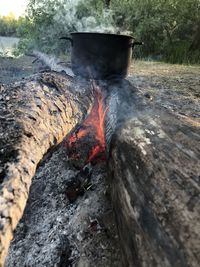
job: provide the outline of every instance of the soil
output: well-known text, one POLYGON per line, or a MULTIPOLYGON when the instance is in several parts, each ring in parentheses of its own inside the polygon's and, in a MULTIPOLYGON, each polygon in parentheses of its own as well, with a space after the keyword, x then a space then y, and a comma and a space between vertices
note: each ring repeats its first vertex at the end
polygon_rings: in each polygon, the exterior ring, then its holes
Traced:
POLYGON ((24 79, 24 78, 29 76, 32 74, 36 73, 40 70, 42 69, 42 65, 36 62, 33 65, 34 58, 27 56, 23 56, 18 58, 8 57, 0 57, 0 84, 6 83, 4 84, 6 84, 14 82, 20 80, 24 79))
POLYGON ((200 125, 200 66, 179 65, 175 65, 157 62, 137 61, 132 64, 131 70, 131 74, 128 79, 134 84, 143 96, 151 102, 151 105, 155 105, 155 108, 166 109, 178 116, 183 120, 188 121, 192 124, 196 125, 200 125))

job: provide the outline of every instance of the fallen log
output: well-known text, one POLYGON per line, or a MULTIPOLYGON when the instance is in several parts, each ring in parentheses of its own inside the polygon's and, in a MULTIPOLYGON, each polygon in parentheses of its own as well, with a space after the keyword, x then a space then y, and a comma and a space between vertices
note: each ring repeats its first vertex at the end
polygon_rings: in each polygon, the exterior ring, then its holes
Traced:
POLYGON ((109 161, 111 199, 115 210, 120 239, 124 254, 124 266, 149 267, 161 266, 166 267, 171 266, 181 267, 185 266, 196 267, 200 261, 200 187, 199 183, 200 171, 200 146, 199 124, 197 118, 189 119, 163 108, 147 99, 131 89, 129 82, 117 91, 120 101, 118 105, 118 121, 119 127, 112 140, 109 161))
MULTIPOLYGON (((111 199, 115 210, 121 242, 124 252, 124 266, 197 266, 199 251, 199 240, 198 222, 200 218, 199 203, 199 137, 199 124, 192 120, 184 119, 167 110, 151 104, 151 98, 145 101, 138 93, 130 83, 124 80, 106 84, 107 89, 110 93, 106 134, 107 145, 111 142, 109 162, 111 199)), ((1 159, 1 176, 2 182, 0 200, 2 204, 0 208, 1 220, 0 234, 2 247, 1 252, 4 259, 9 243, 6 238, 10 241, 14 229, 23 211, 28 195, 31 179, 38 163, 50 146, 60 142, 67 133, 83 118, 90 106, 91 101, 89 89, 80 94, 79 88, 90 87, 87 83, 79 85, 79 81, 68 79, 64 76, 56 73, 45 73, 35 77, 32 81, 24 81, 13 86, 11 91, 7 88, 1 88, 3 99, 1 107, 1 126, 6 134, 1 137, 2 146, 0 151, 5 148, 4 155, 1 159)))
POLYGON ((75 125, 83 120, 92 103, 92 98, 89 84, 85 82, 80 84, 78 80, 73 79, 61 74, 52 72, 39 74, 16 84, 5 86, 0 86, 0 266, 3 266, 4 260, 8 250, 9 244, 13 236, 13 232, 23 213, 28 196, 32 178, 36 170, 38 164, 49 149, 62 141, 66 134, 70 132, 75 125))

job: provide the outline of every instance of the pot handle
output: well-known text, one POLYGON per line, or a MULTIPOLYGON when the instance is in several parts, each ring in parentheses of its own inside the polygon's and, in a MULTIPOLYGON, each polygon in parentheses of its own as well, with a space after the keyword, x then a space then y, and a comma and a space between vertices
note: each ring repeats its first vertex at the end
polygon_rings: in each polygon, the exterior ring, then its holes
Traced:
POLYGON ((144 45, 144 42, 134 42, 132 45, 133 48, 135 45, 144 45))
POLYGON ((61 37, 58 39, 62 39, 60 40, 64 39, 70 41, 72 46, 73 46, 73 39, 69 37, 61 37))

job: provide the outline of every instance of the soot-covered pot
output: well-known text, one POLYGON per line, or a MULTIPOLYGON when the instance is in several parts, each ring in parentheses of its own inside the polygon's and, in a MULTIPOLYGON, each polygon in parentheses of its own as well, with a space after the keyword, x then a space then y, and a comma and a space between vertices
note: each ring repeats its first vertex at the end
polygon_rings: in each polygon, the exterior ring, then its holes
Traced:
POLYGON ((132 54, 132 50, 135 45, 142 45, 142 42, 135 42, 133 37, 128 35, 107 34, 103 33, 79 32, 74 32, 76 33, 71 33, 71 37, 61 37, 61 39, 66 39, 70 41, 72 45, 72 52, 71 59, 72 69, 74 74, 82 76, 86 78, 101 79, 124 78, 128 74, 128 70, 131 62, 132 54))

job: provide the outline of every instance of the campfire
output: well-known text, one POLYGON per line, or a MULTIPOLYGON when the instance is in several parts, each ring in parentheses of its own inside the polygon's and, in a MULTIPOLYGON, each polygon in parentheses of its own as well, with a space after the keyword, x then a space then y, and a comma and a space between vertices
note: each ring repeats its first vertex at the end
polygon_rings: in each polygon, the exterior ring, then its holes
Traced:
MULTIPOLYGON (((182 117, 176 117, 162 108, 160 104, 142 95, 141 90, 137 90, 131 82, 125 79, 131 56, 132 37, 110 35, 110 52, 114 46, 116 37, 122 40, 123 47, 127 47, 125 63, 122 70, 116 56, 116 64, 108 66, 112 61, 107 57, 106 62, 96 63, 92 73, 98 81, 87 78, 85 67, 83 77, 78 76, 83 68, 78 63, 73 65, 76 75, 71 76, 72 71, 65 67, 64 73, 59 73, 62 67, 55 63, 50 70, 37 74, 13 85, 0 86, 0 127, 1 131, 0 158, 0 267, 2 267, 6 259, 5 267, 38 266, 114 266, 183 266, 187 263, 197 267, 199 206, 198 201, 198 179, 199 129, 194 125, 188 125, 186 121, 182 122, 182 117), (100 65, 102 73, 99 77, 96 72, 100 65), (114 208, 116 221, 112 220, 114 208), (14 236, 9 252, 9 244, 14 236), (122 263, 120 254, 122 249, 122 263), (116 77, 120 72, 122 76, 116 77)), ((74 34, 75 47, 75 57, 78 61, 80 44, 76 39, 82 38, 84 34, 74 34)), ((123 62, 122 49, 117 49, 123 62)), ((93 65, 94 57, 88 62, 93 65)), ((83 50, 83 55, 87 58, 87 53, 83 50)), ((47 56, 42 56, 44 62, 47 56)))
MULTIPOLYGON (((58 240, 55 227, 55 242, 59 248, 57 257, 48 260, 52 262, 60 261, 58 266, 68 263, 70 267, 70 261, 81 260, 85 257, 73 253, 79 253, 84 249, 85 253, 89 250, 100 250, 95 252, 96 262, 101 261, 104 253, 100 245, 109 246, 113 252, 113 258, 120 262, 119 255, 119 244, 110 204, 105 194, 106 190, 106 162, 107 156, 106 127, 105 122, 108 118, 110 105, 108 104, 109 94, 105 89, 105 84, 99 81, 91 80, 77 80, 77 78, 72 79, 65 75, 56 73, 44 73, 40 75, 40 84, 45 84, 45 89, 50 88, 51 93, 46 93, 44 97, 47 105, 47 114, 53 119, 57 112, 62 115, 54 120, 51 121, 50 125, 56 125, 51 133, 55 133, 57 138, 47 137, 44 132, 44 141, 48 143, 48 138, 55 143, 58 138, 57 121, 62 121, 63 128, 71 122, 69 133, 64 136, 65 128, 59 132, 62 136, 60 145, 50 149, 40 163, 40 167, 32 183, 33 188, 29 194, 29 199, 22 220, 22 228, 17 227, 14 240, 6 264, 7 267, 15 263, 16 258, 19 263, 24 259, 16 254, 20 246, 28 253, 28 249, 31 239, 38 240, 42 247, 46 243, 50 250, 50 241, 45 233, 49 231, 52 231, 50 226, 51 218, 55 214, 62 217, 67 215, 69 220, 63 228, 69 233, 64 245, 58 240), (25 237, 21 244, 19 241, 21 234, 26 231, 25 226, 29 225, 29 236, 25 237), (48 191, 53 194, 56 201, 56 207, 51 205, 48 191), (40 229, 45 232, 38 237, 35 227, 40 229), (40 169, 47 174, 40 180, 40 169), (112 240, 107 233, 109 228, 113 228, 108 232, 115 238, 112 240), (58 183, 58 186, 51 192, 54 183, 58 183), (45 191, 41 192, 39 188, 45 186, 45 191), (39 221, 36 225, 32 224, 35 219, 39 221), (68 112, 61 111, 67 106, 68 112), (41 204, 44 196, 46 204, 41 204), (54 162, 51 158, 56 158, 56 167, 54 162), (82 217, 82 212, 86 214, 84 220, 82 217), (42 195, 34 199, 38 193, 42 195), (81 96, 78 87, 81 87, 81 96), (75 239, 76 246, 72 245, 75 239), (52 173, 48 170, 53 168, 52 173), (62 214, 58 213, 63 209, 62 214), (44 213, 44 218, 40 220, 44 213), (91 244, 97 242, 95 246, 91 244), (62 117, 66 114, 66 118, 62 117), (76 223, 72 223, 75 219, 76 223), (101 237, 97 237, 100 233, 101 237), (112 243, 116 240, 116 244, 112 243), (68 175, 68 168, 70 172, 68 175)), ((32 125, 33 116, 32 111, 27 108, 25 114, 29 113, 28 117, 32 125)), ((34 139, 38 150, 44 146, 43 141, 38 146, 37 139, 34 139)), ((110 256, 106 255, 104 261, 106 267, 110 260, 110 256)), ((44 88, 42 88, 36 92, 36 100, 44 88)), ((35 148, 33 157, 41 155, 35 148)), ((32 257, 37 249, 33 245, 31 256, 32 257)), ((28 131, 28 127, 26 131, 27 138, 32 136, 28 131)), ((39 257, 40 264, 39 266, 43 264, 43 257, 39 257)), ((36 109, 40 109, 40 102, 37 101, 36 109)), ((93 263, 93 256, 89 256, 89 260, 93 263)), ((33 158, 31 162, 37 162, 38 159, 33 158)), ((56 222, 54 222, 54 226, 59 227, 56 222)), ((30 147, 31 146, 27 146, 27 153, 30 147)), ((42 111, 43 116, 46 111, 42 111)))
POLYGON ((105 92, 101 91, 100 87, 97 86, 93 80, 92 85, 94 93, 94 102, 90 112, 84 121, 81 125, 77 126, 73 132, 69 134, 65 140, 65 147, 66 145, 68 155, 71 159, 79 161, 82 160, 84 165, 88 164, 89 162, 94 163, 95 161, 104 160, 106 159, 106 150, 105 131, 104 127, 105 121, 105 117, 108 109, 109 108, 105 107, 104 96, 105 92), (84 156, 81 152, 83 149, 80 148, 84 146, 84 156))

